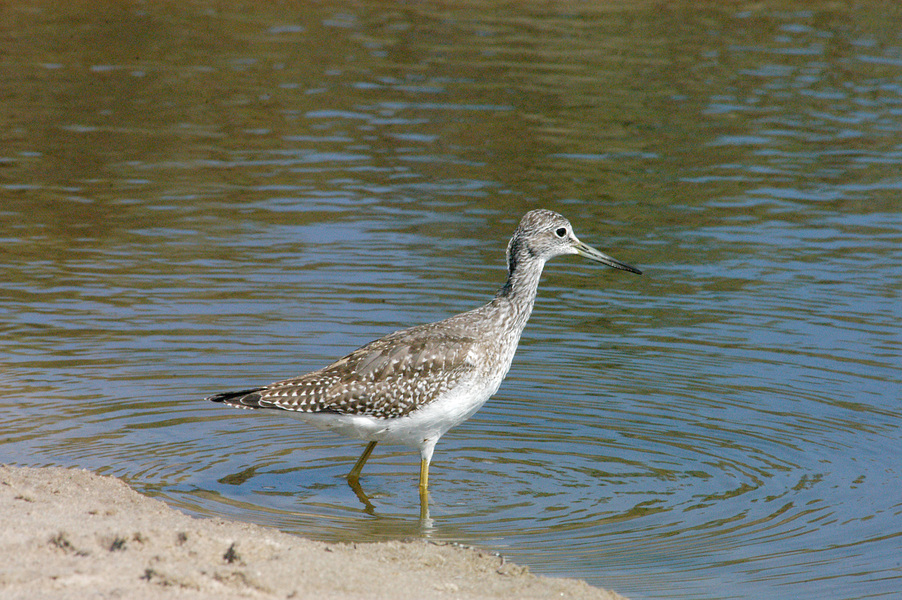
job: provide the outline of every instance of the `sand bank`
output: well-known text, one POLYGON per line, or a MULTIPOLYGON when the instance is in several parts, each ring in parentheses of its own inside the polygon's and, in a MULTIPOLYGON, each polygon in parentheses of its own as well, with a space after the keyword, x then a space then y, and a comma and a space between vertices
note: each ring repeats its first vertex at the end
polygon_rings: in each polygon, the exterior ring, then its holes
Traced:
POLYGON ((156 500, 138 494, 120 480, 77 469, 0 467, 0 597, 6 599, 165 598, 222 600, 236 598, 347 599, 504 599, 555 598, 623 600, 622 596, 576 580, 538 577, 522 567, 480 550, 425 541, 354 544, 328 544, 245 523, 189 517, 156 500))

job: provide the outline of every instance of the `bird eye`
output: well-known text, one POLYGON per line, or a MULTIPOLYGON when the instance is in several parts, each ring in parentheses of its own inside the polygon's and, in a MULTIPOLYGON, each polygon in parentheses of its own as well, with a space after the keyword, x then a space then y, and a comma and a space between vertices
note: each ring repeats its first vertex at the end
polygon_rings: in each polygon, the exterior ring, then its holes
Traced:
POLYGON ((555 234, 560 238, 564 238, 567 234, 567 229, 563 227, 561 227, 555 230, 555 234))

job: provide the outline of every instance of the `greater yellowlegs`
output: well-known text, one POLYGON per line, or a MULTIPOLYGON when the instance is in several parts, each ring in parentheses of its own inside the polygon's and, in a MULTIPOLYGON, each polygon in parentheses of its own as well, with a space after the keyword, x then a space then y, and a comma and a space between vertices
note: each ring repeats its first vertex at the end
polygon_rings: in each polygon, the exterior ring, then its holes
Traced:
POLYGON ((404 445, 418 450, 421 456, 419 486, 422 511, 428 506, 428 472, 435 445, 445 432, 469 418, 496 392, 509 369, 522 332, 531 313, 545 261, 560 255, 576 254, 614 268, 640 274, 639 270, 578 241, 568 220, 553 211, 533 210, 524 215, 507 247, 508 279, 488 304, 444 320, 397 331, 364 346, 320 370, 269 385, 211 396, 207 400, 245 409, 278 409, 288 411, 319 428, 370 442, 348 475, 349 484, 366 501, 359 487, 360 472, 378 442, 404 445))

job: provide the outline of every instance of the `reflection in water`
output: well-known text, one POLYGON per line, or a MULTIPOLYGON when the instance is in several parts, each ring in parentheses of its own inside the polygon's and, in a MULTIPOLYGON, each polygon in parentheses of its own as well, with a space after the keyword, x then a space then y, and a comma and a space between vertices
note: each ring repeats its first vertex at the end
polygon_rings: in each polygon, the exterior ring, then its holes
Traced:
POLYGON ((900 218, 899 214, 900 50, 895 3, 718 5, 637 3, 432 7, 364 2, 346 6, 145 6, 117 5, 100 17, 81 8, 18 4, 1 12, 3 148, 0 158, 3 380, 9 400, 0 407, 4 463, 77 465, 122 477, 137 488, 196 514, 236 517, 319 538, 366 540, 423 535, 491 546, 543 573, 582 577, 634 597, 884 597, 898 591, 898 523, 900 218), (504 238, 524 211, 542 205, 571 218, 583 238, 651 268, 628 288, 588 267, 562 260, 544 275, 539 301, 502 391, 468 423, 445 436, 432 473, 432 526, 417 520, 416 456, 396 447, 374 455, 361 482, 375 509, 368 515, 342 479, 363 447, 270 417, 224 414, 199 399, 222 388, 312 370, 374 338, 411 323, 433 321, 476 306, 502 281, 504 238))

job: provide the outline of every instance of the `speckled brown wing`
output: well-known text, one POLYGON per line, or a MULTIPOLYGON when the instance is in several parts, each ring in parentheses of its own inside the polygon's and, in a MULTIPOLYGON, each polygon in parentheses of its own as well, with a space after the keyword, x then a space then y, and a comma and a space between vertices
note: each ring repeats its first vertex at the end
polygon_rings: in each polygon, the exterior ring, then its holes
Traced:
POLYGON ((467 374, 477 367, 468 360, 474 339, 426 325, 398 332, 370 343, 325 368, 295 378, 273 383, 242 398, 240 403, 248 407, 275 408, 305 412, 326 412, 390 418, 402 416, 431 401, 452 388, 467 374))

